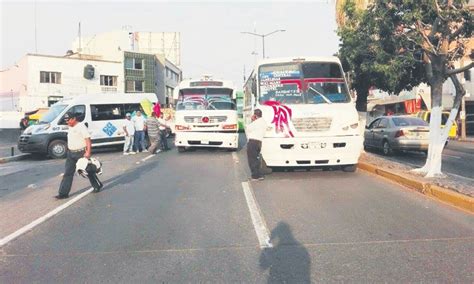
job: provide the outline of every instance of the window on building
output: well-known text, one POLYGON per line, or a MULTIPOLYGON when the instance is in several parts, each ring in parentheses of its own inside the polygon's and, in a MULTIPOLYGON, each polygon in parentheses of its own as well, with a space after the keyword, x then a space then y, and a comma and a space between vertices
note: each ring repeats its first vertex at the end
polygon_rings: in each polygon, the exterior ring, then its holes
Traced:
POLYGON ((40 71, 40 83, 48 83, 61 84, 61 74, 62 73, 58 72, 40 71))
POLYGON ((143 70, 144 68, 144 61, 143 59, 135 58, 125 58, 125 68, 128 69, 143 70))
POLYGON ((143 92, 144 90, 144 81, 138 80, 132 80, 134 81, 128 80, 130 81, 126 81, 126 92, 143 92))
POLYGON ((117 76, 103 75, 101 75, 100 78, 100 85, 105 86, 117 86, 117 76))
POLYGON ((143 69, 143 59, 141 59, 135 58, 134 67, 134 69, 141 70, 143 69))

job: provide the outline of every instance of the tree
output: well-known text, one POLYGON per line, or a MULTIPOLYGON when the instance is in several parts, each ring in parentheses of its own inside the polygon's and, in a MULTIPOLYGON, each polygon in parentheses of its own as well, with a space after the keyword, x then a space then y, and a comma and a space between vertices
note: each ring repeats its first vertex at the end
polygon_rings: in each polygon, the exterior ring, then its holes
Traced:
POLYGON ((398 93, 404 89, 408 90, 422 82, 428 83, 431 89, 430 143, 425 166, 415 171, 425 174, 429 177, 442 175, 441 170, 441 156, 449 131, 458 112, 461 100, 466 92, 456 75, 473 67, 473 63, 456 69, 455 62, 473 52, 467 48, 467 42, 471 39, 474 26, 471 11, 466 7, 467 0, 375 0, 365 11, 354 11, 351 7, 351 1, 347 2, 344 8, 348 16, 355 12, 355 17, 345 26, 339 29, 339 34, 342 40, 340 52, 343 62, 347 62, 354 73, 354 87, 357 91, 359 97, 368 93, 359 93, 357 82, 369 79, 370 84, 380 89, 393 93, 398 93), (449 77, 456 88, 456 95, 451 113, 444 129, 441 129, 442 99, 442 85, 449 77), (361 44, 362 49, 357 48, 356 44, 361 44))

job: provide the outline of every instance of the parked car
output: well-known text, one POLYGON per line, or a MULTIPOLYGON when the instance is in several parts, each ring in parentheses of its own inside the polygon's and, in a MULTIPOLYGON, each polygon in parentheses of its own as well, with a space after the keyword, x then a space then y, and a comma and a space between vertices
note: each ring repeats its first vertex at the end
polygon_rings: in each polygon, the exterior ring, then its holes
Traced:
POLYGON ((364 135, 364 149, 373 148, 382 149, 384 155, 390 155, 397 151, 406 150, 411 150, 427 152, 429 143, 429 126, 427 122, 419 118, 410 116, 382 116, 375 120, 366 127, 364 135))
MULTIPOLYGON (((431 115, 431 111, 419 111, 415 116, 422 119, 428 123, 429 125, 431 115)), ((449 132, 448 138, 457 138, 458 128, 456 121, 454 121, 452 126, 449 132)), ((449 112, 442 112, 441 124, 441 128, 444 128, 450 114, 449 112)))

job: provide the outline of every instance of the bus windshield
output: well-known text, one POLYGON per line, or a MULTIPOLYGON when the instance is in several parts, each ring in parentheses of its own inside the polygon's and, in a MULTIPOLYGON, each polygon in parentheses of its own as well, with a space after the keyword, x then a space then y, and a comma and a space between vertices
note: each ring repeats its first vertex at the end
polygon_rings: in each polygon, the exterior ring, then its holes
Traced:
POLYGON ((263 104, 268 101, 277 101, 284 104, 305 104, 336 103, 345 103, 351 101, 340 66, 336 63, 316 62, 299 62, 297 63, 282 63, 263 65, 259 68, 260 103, 263 104))
POLYGON ((43 115, 40 119, 38 123, 39 124, 44 124, 51 123, 67 106, 68 105, 60 104, 56 104, 52 105, 48 112, 43 115))
POLYGON ((190 89, 181 89, 177 104, 177 110, 236 110, 236 106, 235 102, 232 98, 232 90, 223 88, 194 88, 190 89))

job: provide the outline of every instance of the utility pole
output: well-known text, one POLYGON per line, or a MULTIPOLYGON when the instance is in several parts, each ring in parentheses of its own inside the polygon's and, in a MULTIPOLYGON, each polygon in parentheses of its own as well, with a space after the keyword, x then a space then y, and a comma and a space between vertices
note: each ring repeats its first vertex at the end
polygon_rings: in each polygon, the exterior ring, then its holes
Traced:
POLYGON ((266 34, 259 34, 252 32, 242 32, 240 33, 247 34, 248 34, 261 37, 262 39, 262 54, 264 60, 265 58, 265 37, 266 37, 275 33, 279 32, 283 32, 287 31, 283 29, 279 29, 266 34))

